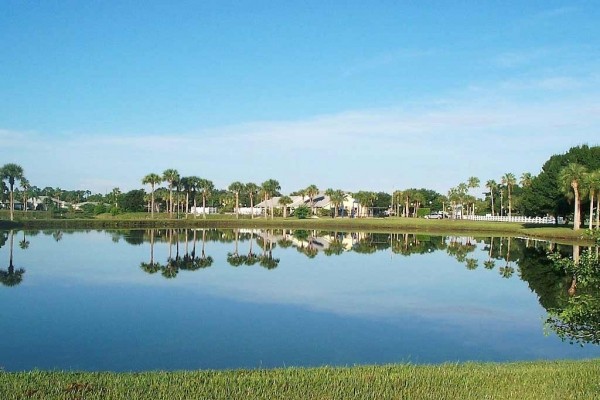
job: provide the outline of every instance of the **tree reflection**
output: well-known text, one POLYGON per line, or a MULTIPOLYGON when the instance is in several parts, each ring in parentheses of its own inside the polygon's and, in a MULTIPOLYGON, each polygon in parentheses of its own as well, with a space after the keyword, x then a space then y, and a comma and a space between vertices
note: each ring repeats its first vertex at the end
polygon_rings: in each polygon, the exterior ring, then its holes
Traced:
POLYGON ((262 239, 263 244, 262 248, 263 250, 261 255, 259 259, 259 264, 263 267, 269 270, 277 268, 280 260, 278 258, 274 258, 272 253, 273 245, 273 231, 265 231, 265 235, 262 239))
POLYGON ((5 286, 11 287, 19 285, 22 282, 25 269, 21 268, 15 269, 13 261, 14 232, 11 230, 9 234, 9 242, 10 250, 9 265, 7 270, 0 270, 0 282, 5 286))
POLYGON ((577 343, 581 345, 585 343, 600 344, 600 262, 596 250, 588 249, 579 254, 579 246, 573 246, 573 256, 569 258, 553 252, 549 257, 554 267, 565 274, 570 282, 566 291, 566 300, 547 310, 549 315, 546 321, 546 326, 555 331, 562 340, 567 340, 571 343, 577 343))
POLYGON ((227 256, 227 262, 232 266, 237 267, 243 265, 245 262, 246 256, 240 255, 239 252, 238 248, 239 240, 239 229, 236 229, 234 233, 234 237, 235 245, 233 253, 228 253, 227 256))
POLYGON ((153 274, 157 272, 161 269, 161 264, 154 262, 154 240, 155 230, 151 228, 149 233, 150 239, 150 261, 147 263, 143 262, 139 265, 141 269, 148 273, 153 274))

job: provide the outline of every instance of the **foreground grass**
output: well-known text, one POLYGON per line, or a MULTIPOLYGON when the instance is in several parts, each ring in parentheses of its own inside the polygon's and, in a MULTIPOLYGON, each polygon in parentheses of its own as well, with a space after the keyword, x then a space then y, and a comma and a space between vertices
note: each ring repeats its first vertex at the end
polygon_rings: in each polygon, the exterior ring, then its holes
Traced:
POLYGON ((412 365, 372 366, 341 368, 297 368, 262 370, 117 373, 48 372, 37 371, 17 373, 0 372, 0 398, 5 399, 262 399, 518 399, 600 399, 600 360, 582 361, 536 362, 497 364, 468 363, 417 366, 412 365))

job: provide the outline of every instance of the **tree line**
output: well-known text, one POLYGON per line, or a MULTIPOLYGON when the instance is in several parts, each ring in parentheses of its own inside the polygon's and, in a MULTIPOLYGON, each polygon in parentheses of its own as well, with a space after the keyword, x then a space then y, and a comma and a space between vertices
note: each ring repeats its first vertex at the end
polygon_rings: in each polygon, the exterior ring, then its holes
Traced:
MULTIPOLYGON (((205 219, 207 207, 217 207, 224 212, 233 212, 239 219, 241 207, 253 207, 264 200, 270 206, 264 208, 264 216, 273 218, 276 214, 287 218, 288 206, 293 202, 291 196, 300 196, 308 201, 309 213, 317 216, 321 211, 315 209, 315 200, 322 192, 329 197, 333 206, 331 217, 344 216, 343 204, 351 197, 358 203, 357 216, 371 216, 374 209, 385 210, 387 214, 409 217, 418 217, 430 211, 459 211, 463 215, 511 215, 568 217, 572 216, 575 229, 579 229, 583 220, 587 215, 589 228, 593 227, 594 213, 596 228, 599 224, 597 211, 600 201, 600 147, 584 145, 571 148, 566 154, 554 155, 543 165, 540 174, 523 173, 518 181, 515 174, 509 172, 499 178, 487 180, 482 188, 480 179, 474 176, 450 189, 446 195, 424 188, 411 188, 396 190, 392 193, 367 191, 352 192, 330 188, 323 190, 313 184, 286 195, 282 195, 279 181, 271 178, 261 183, 234 181, 225 189, 218 189, 210 179, 193 176, 183 176, 175 169, 168 169, 160 173, 149 173, 140 179, 140 184, 148 186, 149 192, 139 188, 122 194, 118 187, 105 194, 93 194, 88 190, 65 190, 49 187, 41 189, 29 183, 21 166, 11 163, 1 167, 1 201, 8 204, 11 220, 14 219, 15 198, 27 205, 28 199, 44 196, 70 203, 92 202, 98 204, 87 206, 96 212, 147 211, 153 216, 160 211, 173 217, 176 213, 188 213, 192 207, 197 210, 201 203, 202 214, 205 219), (485 190, 481 197, 476 191, 481 188, 485 190), (277 202, 269 201, 275 197, 279 198, 277 202)), ((56 206, 54 201, 46 199, 46 208, 56 206)))

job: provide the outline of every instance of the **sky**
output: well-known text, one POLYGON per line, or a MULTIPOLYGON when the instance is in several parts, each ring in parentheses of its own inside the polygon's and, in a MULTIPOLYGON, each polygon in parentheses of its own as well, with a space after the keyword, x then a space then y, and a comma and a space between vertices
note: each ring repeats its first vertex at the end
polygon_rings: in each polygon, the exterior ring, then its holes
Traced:
POLYGON ((106 193, 118 186, 122 191, 142 188, 141 179, 147 174, 175 167, 183 177, 193 175, 212 180, 219 189, 235 181, 260 183, 268 179, 278 179, 285 194, 314 184, 323 189, 391 191, 413 187, 431 188, 442 193, 473 176, 498 180, 507 172, 538 174, 546 159, 581 144, 600 145, 600 1, 326 1, 281 2, 277 1, 43 1, 3 0, 0 4, 0 164, 20 163, 32 185, 106 193))

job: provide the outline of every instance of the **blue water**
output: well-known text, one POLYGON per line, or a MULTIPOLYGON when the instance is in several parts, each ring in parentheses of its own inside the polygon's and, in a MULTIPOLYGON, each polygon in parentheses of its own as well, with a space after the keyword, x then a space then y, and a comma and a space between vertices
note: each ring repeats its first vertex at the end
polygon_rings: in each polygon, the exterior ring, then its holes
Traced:
MULTIPOLYGON (((430 363, 476 360, 499 361, 600 357, 600 347, 591 345, 579 346, 563 342, 552 333, 545 335, 543 322, 546 312, 526 282, 519 278, 518 259, 511 264, 516 271, 508 280, 498 273, 503 260, 491 271, 482 266, 489 255, 480 241, 467 256, 478 260, 478 267, 471 271, 444 249, 403 256, 387 248, 364 254, 355 251, 356 240, 346 234, 346 250, 339 255, 326 256, 327 239, 314 234, 316 254, 313 259, 298 250, 309 243, 298 239, 289 249, 275 244, 271 255, 279 261, 277 268, 269 270, 259 264, 234 267, 227 262, 227 255, 236 249, 229 232, 226 239, 210 240, 217 234, 208 232, 204 252, 214 260, 211 266, 193 271, 181 270, 170 280, 158 273, 148 274, 139 265, 150 261, 149 232, 142 244, 129 244, 120 232, 100 231, 27 234, 28 248, 21 249, 22 232, 14 232, 13 255, 14 267, 26 269, 20 284, 10 287, 0 285, 0 367, 6 370, 50 369, 126 371, 336 365, 377 364, 401 362, 430 363)), ((191 252, 193 232, 188 232, 187 245, 183 231, 169 241, 164 231, 154 237, 154 261, 165 265, 168 258, 191 252)), ((252 243, 253 253, 263 254, 263 233, 246 231, 238 241, 239 254, 247 254, 252 243)), ((0 269, 8 267, 10 239, 0 249, 0 269)), ((202 231, 197 231, 196 256, 201 254, 202 231)))

